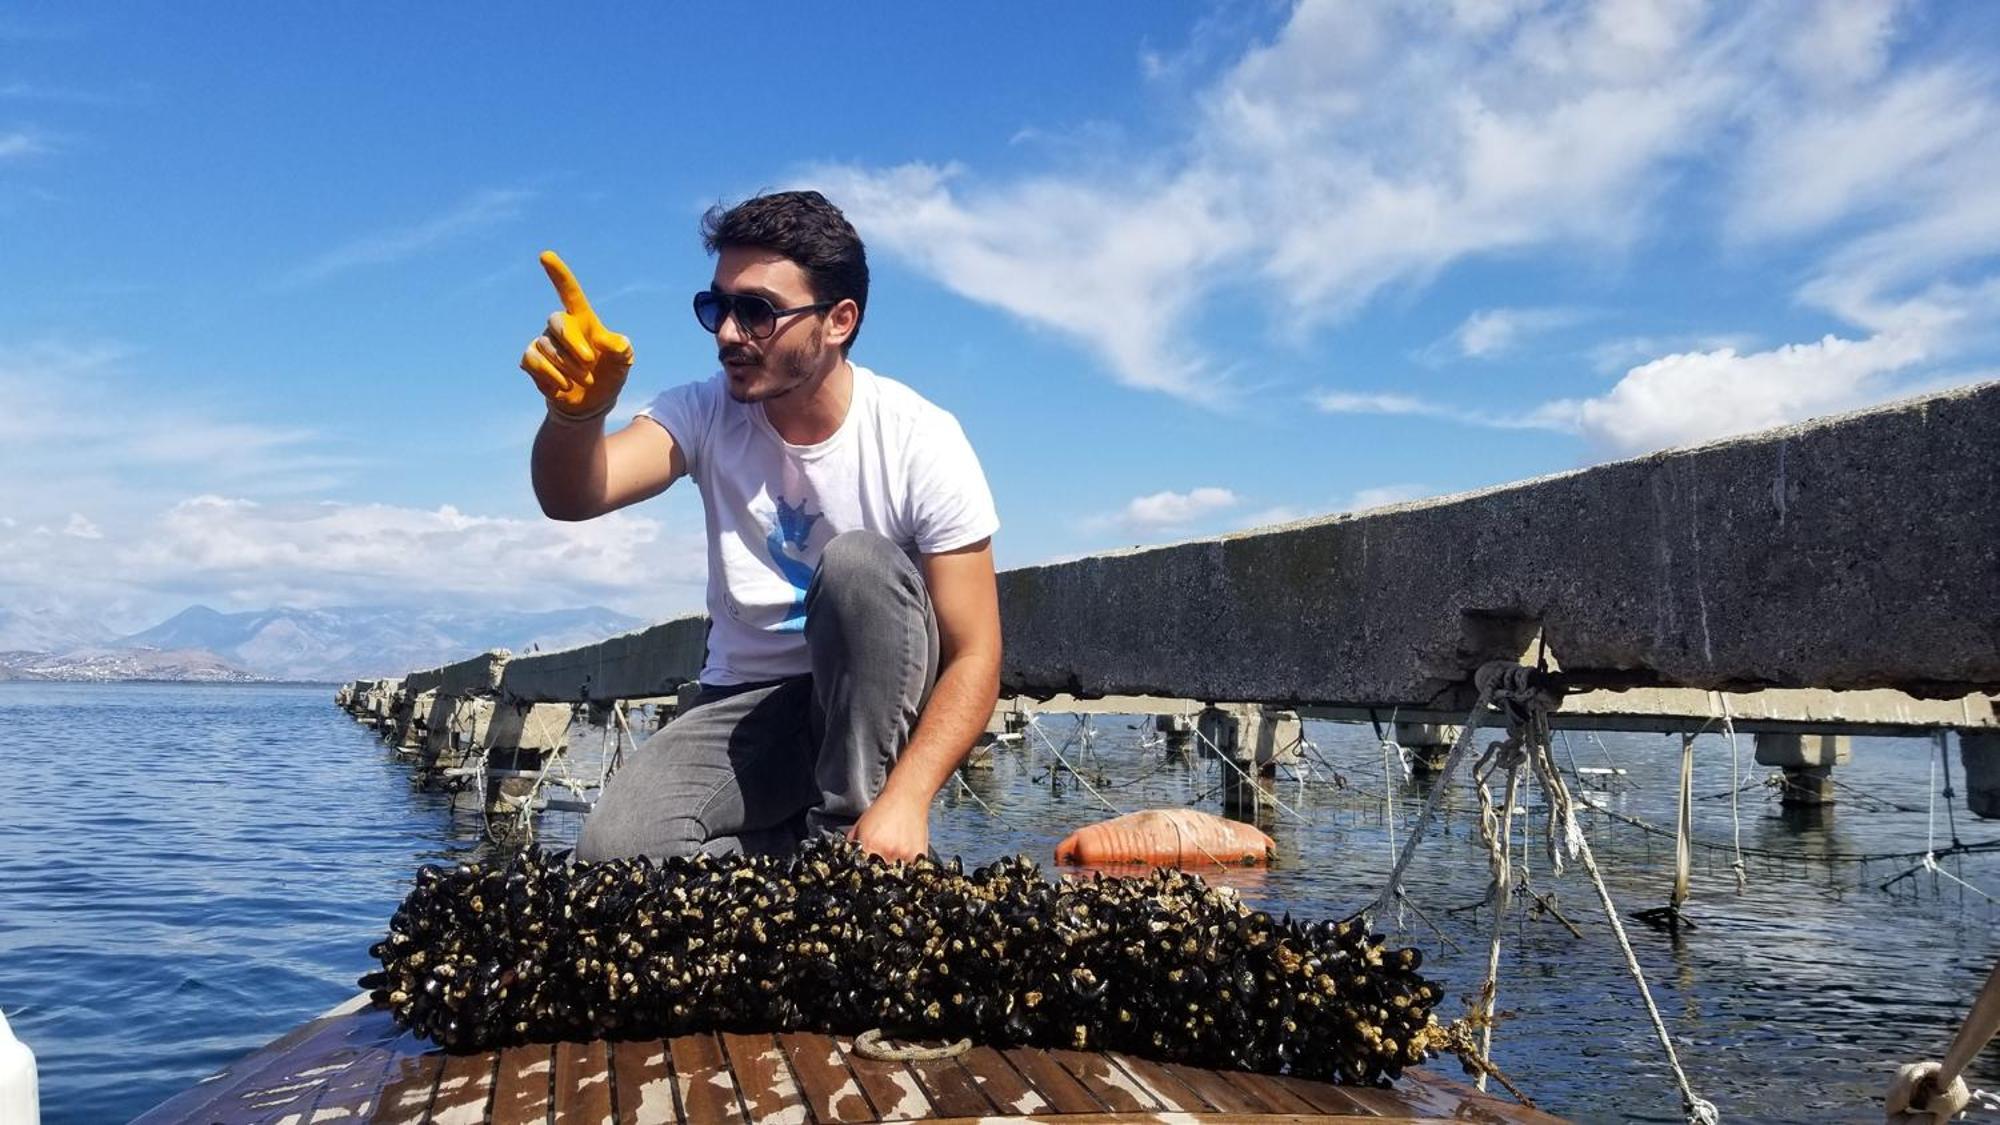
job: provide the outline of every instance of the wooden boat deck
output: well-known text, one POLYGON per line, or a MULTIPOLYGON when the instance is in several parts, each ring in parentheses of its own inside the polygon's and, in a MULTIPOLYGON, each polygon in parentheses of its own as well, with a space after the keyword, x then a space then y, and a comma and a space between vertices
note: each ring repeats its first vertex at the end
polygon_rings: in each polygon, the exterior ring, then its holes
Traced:
POLYGON ((1119 1053, 979 1047, 955 1059, 897 1064, 854 1055, 848 1037, 817 1034, 694 1034, 663 1040, 567 1042, 451 1056, 398 1030, 387 1013, 357 997, 138 1118, 145 1125, 188 1121, 285 1125, 365 1121, 422 1125, 721 1122, 1060 1121, 1082 1125, 1114 1121, 1230 1122, 1389 1121, 1553 1122, 1558 1119, 1487 1096, 1429 1071, 1410 1071, 1394 1090, 1352 1088, 1299 1079, 1154 1062, 1119 1053))

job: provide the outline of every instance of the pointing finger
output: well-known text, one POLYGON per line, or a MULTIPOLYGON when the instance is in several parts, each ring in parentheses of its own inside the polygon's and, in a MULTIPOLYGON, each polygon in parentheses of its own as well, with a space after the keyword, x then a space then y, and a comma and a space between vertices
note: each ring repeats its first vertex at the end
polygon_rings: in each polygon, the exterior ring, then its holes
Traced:
POLYGON ((559 295, 566 312, 581 317, 593 317, 594 313, 577 280, 563 261, 554 251, 544 251, 540 256, 541 263, 559 295))

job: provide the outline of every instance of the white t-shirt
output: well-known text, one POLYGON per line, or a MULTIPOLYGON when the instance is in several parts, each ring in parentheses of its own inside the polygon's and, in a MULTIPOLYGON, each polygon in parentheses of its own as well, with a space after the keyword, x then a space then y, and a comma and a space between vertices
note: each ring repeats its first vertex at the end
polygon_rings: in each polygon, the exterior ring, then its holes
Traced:
POLYGON ((703 683, 722 685, 767 681, 810 671, 803 632, 807 586, 826 543, 844 531, 863 529, 881 533, 914 555, 950 551, 990 537, 1000 524, 980 465, 956 418, 904 385, 853 363, 853 399, 839 430, 823 441, 809 446, 790 445, 768 422, 762 403, 742 404, 728 396, 725 373, 663 391, 639 415, 662 425, 678 445, 704 502, 708 544, 707 602, 711 621, 703 683))

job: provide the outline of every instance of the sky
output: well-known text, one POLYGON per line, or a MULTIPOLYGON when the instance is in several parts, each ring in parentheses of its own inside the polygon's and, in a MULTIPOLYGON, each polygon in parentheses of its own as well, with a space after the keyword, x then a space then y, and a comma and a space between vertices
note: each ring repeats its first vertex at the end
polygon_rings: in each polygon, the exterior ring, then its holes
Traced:
POLYGON ((528 488, 528 451, 543 403, 516 361, 556 303, 535 255, 556 248, 638 358, 618 414, 715 369, 714 347, 687 307, 712 270, 696 233, 703 210, 769 189, 815 186, 844 208, 868 246, 874 286, 855 360, 911 386, 958 417, 982 459, 1004 523, 994 545, 1002 568, 1485 487, 2000 376, 2000 5, 1986 3, 1451 0, 1159 3, 604 5, 556 14, 534 5, 8 4, 0 17, 0 607, 76 614, 135 631, 195 602, 226 610, 365 604, 609 606, 652 619, 700 609, 705 566, 699 500, 690 487, 584 525, 546 521, 528 488))

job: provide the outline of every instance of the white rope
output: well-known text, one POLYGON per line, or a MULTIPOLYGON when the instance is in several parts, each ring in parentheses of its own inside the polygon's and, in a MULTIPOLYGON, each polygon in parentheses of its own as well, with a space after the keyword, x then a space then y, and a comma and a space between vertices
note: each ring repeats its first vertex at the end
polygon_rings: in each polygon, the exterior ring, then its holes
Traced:
POLYGON ((1927 820, 1927 832, 1926 859, 1935 855, 1935 832, 1938 758, 1945 752, 1942 737, 1934 737, 1934 751, 1929 760, 1929 779, 1928 790, 1929 804, 1927 820))
MULTIPOLYGON (((1475 1004, 1475 1019, 1479 1027, 1479 1054, 1490 1061, 1494 1009, 1496 1004, 1502 929, 1512 897, 1511 846, 1513 813, 1517 797, 1522 759, 1518 752, 1506 753, 1507 781, 1502 808, 1496 818, 1487 783, 1493 769, 1500 765, 1504 743, 1494 742, 1475 768, 1474 775, 1480 805, 1482 841, 1487 845, 1491 880, 1488 893, 1492 913, 1486 974, 1475 1004)), ((1482 1067, 1475 1084, 1482 1093, 1486 1088, 1487 1071, 1482 1067)))
POLYGON ((1489 707, 1498 676, 1487 671, 1494 665, 1483 666, 1475 677, 1479 695, 1448 755, 1391 870, 1387 883, 1367 912, 1385 913, 1390 906, 1408 900, 1402 884, 1403 876, 1419 843, 1447 793, 1453 775, 1469 749, 1474 733, 1489 707))
POLYGON ((1675 848, 1675 875, 1669 905, 1676 911, 1689 899, 1691 881, 1692 783, 1694 734, 1683 734, 1675 848))
POLYGON ((1383 804, 1388 850, 1392 866, 1398 853, 1395 812, 1396 781, 1391 762, 1392 750, 1396 761, 1401 763, 1404 783, 1410 780, 1410 764, 1405 751, 1393 738, 1381 740, 1384 780, 1383 804))
POLYGON ((1729 742, 1731 753, 1731 809, 1734 856, 1731 864, 1739 894, 1747 889, 1747 867, 1744 861, 1741 840, 1741 825, 1738 799, 1741 787, 1740 780, 1740 749, 1727 698, 1722 692, 1714 692, 1713 697, 1717 702, 1722 715, 1724 732, 1729 742))
MULTIPOLYGON (((1038 715, 1029 721, 1028 727, 1043 739, 1044 744, 1093 796, 1116 816, 1124 816, 1124 812, 1106 798, 1082 774, 1078 773, 1041 729, 1038 715)), ((1231 866, 1193 838, 1181 832, 1180 826, 1176 824, 1177 837, 1191 844, 1220 867, 1231 866)))
POLYGON ((1273 793, 1263 790, 1254 777, 1248 773, 1201 731, 1197 724, 1196 731, 1197 737, 1209 747, 1215 758, 1223 763, 1257 791, 1268 796, 1274 805, 1301 823, 1309 825, 1314 823, 1311 819, 1285 803, 1273 793))
POLYGON ((1572 830, 1564 834, 1575 856, 1583 862, 1622 953, 1628 972, 1636 985, 1680 1091, 1685 1119, 1692 1125, 1713 1125, 1720 1120, 1716 1106, 1696 1094, 1679 1060, 1669 1032, 1652 997, 1637 957, 1620 919, 1619 914, 1585 836, 1572 815, 1571 798, 1551 757, 1545 713, 1538 717, 1529 756, 1550 803, 1552 827, 1556 817, 1566 818, 1572 830))
POLYGON ((964 792, 969 796, 989 815, 1003 823, 1011 823, 981 797, 964 779, 958 770, 954 770, 952 777, 964 792))
POLYGON ((1037 715, 1029 719, 1028 728, 1041 738, 1044 745, 1093 797, 1115 815, 1125 815, 1123 810, 1109 800, 1081 773, 1075 768, 1049 738, 1040 723, 1040 716, 1037 715))

